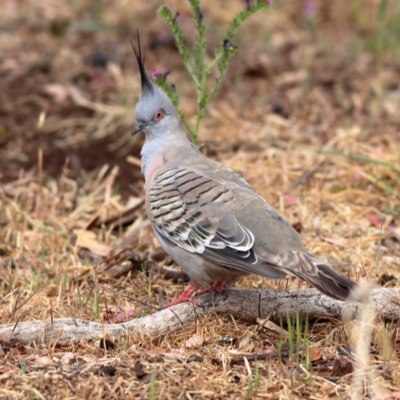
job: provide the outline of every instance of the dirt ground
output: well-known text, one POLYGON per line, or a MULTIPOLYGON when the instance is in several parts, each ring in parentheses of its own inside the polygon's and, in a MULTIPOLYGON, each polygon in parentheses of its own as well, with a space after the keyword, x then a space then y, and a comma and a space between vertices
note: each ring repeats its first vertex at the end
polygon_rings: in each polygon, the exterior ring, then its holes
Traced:
MULTIPOLYGON (((113 324, 150 314, 182 292, 184 282, 167 279, 154 268, 161 265, 180 270, 163 252, 147 223, 143 202, 144 188, 139 153, 144 138, 130 134, 135 123, 133 109, 140 96, 140 79, 130 42, 139 28, 148 71, 171 71, 167 79, 176 85, 183 109, 194 124, 196 108, 195 91, 177 51, 169 29, 156 13, 161 1, 93 0, 60 3, 53 0, 2 0, 0 20, 0 324, 68 317, 113 324), (127 246, 119 258, 109 257, 127 246)), ((236 35, 238 50, 230 64, 219 95, 208 105, 198 136, 204 153, 243 174, 246 180, 296 227, 309 251, 355 281, 367 280, 379 287, 399 287, 400 278, 400 116, 400 6, 395 0, 277 1, 245 22, 236 35)), ((347 398, 354 388, 355 360, 350 351, 357 345, 349 324, 337 319, 319 319, 301 327, 309 354, 293 351, 288 355, 255 361, 231 362, 236 358, 275 351, 284 341, 278 333, 225 316, 200 319, 180 332, 156 337, 128 337, 105 345, 96 340, 22 344, 18 339, 0 338, 0 399, 220 399, 255 398, 288 399, 347 398)), ((399 323, 376 320, 369 358, 375 382, 366 382, 360 398, 400 398, 400 348, 399 323)), ((247 2, 200 1, 207 28, 207 61, 211 60, 230 20, 247 2)), ((178 16, 190 49, 196 36, 187 0, 173 0, 167 4, 178 16)), ((250 275, 235 286, 246 288, 295 288, 308 286, 293 277, 282 283, 250 275)))

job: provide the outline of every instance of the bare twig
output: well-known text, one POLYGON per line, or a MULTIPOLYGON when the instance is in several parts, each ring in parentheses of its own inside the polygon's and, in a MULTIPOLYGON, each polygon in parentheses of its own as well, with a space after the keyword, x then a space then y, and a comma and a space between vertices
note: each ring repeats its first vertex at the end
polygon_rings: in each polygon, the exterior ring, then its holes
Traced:
MULTIPOLYGON (((208 293, 198 297, 199 306, 194 311, 192 303, 184 303, 142 318, 134 319, 125 323, 104 325, 105 324, 71 318, 62 318, 51 321, 30 321, 4 325, 0 326, 0 336, 6 339, 16 338, 25 344, 42 339, 46 343, 53 337, 59 337, 59 341, 78 340, 83 337, 87 340, 102 337, 106 334, 111 338, 127 333, 150 336, 157 336, 182 329, 182 325, 186 326, 193 323, 196 317, 195 313, 200 316, 215 313, 223 315, 232 315, 234 318, 253 323, 260 317, 257 305, 260 301, 261 319, 271 315, 271 320, 276 322, 295 317, 297 312, 302 317, 308 316, 309 320, 323 317, 340 318, 343 313, 355 319, 357 312, 358 304, 339 301, 330 298, 313 289, 289 290, 282 291, 257 289, 224 289, 222 294, 208 293)), ((400 319, 400 306, 398 301, 387 302, 389 297, 400 298, 400 289, 378 289, 371 292, 371 304, 375 310, 379 310, 380 319, 396 320, 400 319), (386 306, 382 307, 385 302, 386 306)))

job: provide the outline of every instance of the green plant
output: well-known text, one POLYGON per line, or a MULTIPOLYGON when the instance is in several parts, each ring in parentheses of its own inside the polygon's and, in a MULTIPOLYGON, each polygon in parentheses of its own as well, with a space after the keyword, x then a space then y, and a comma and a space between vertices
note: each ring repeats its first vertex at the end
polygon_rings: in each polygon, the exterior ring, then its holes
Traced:
POLYGON ((380 0, 378 5, 376 14, 377 28, 377 32, 371 37, 371 45, 377 54, 377 67, 378 73, 381 69, 385 52, 393 52, 397 51, 398 45, 398 41, 400 34, 400 8, 397 1, 391 2, 388 0, 380 0), (390 4, 393 7, 389 7, 390 4))
POLYGON ((294 323, 290 319, 288 311, 287 312, 287 326, 288 338, 289 350, 289 354, 292 355, 295 353, 295 345, 294 341, 295 333, 294 323))
POLYGON ((21 372, 20 370, 21 375, 26 375, 26 363, 22 361, 20 361, 20 368, 21 372))
MULTIPOLYGON (((361 163, 365 163, 384 166, 396 171, 400 171, 400 163, 396 162, 389 162, 361 155, 349 153, 345 153, 338 151, 333 150, 315 149, 304 147, 299 147, 307 150, 314 151, 321 154, 325 154, 330 155, 337 156, 357 161, 361 163)), ((365 179, 377 187, 391 195, 395 195, 399 198, 395 189, 390 182, 383 179, 378 179, 370 174, 362 170, 360 172, 365 179)))
POLYGON ((375 283, 378 275, 378 272, 379 264, 381 256, 381 248, 383 232, 382 224, 381 227, 380 235, 377 252, 375 264, 374 275, 374 281, 375 283))
POLYGON ((79 285, 77 285, 76 292, 76 300, 74 304, 75 304, 76 310, 79 312, 77 313, 81 313, 84 307, 84 299, 82 295, 81 294, 80 290, 79 285))
POLYGON ((375 12, 371 13, 371 9, 365 7, 365 2, 361 0, 357 0, 352 4, 355 23, 367 34, 365 43, 366 47, 374 53, 376 57, 376 70, 379 75, 384 59, 388 56, 397 57, 398 42, 400 37, 400 3, 396 0, 379 0, 376 5, 375 12))
POLYGON ((207 104, 218 92, 228 64, 231 59, 234 55, 237 49, 236 45, 233 41, 236 30, 246 19, 261 9, 269 7, 270 0, 263 0, 247 1, 247 6, 238 13, 230 23, 225 33, 220 45, 215 51, 215 58, 207 65, 205 59, 206 49, 206 45, 204 16, 201 11, 199 0, 188 0, 190 4, 197 33, 197 41, 194 46, 193 51, 189 51, 185 43, 183 32, 178 21, 179 17, 179 12, 174 13, 166 6, 159 7, 158 15, 165 19, 169 26, 175 39, 175 43, 178 49, 181 58, 185 65, 188 72, 196 87, 197 97, 197 110, 195 126, 191 128, 184 113, 179 106, 179 99, 174 87, 165 80, 168 73, 161 74, 156 71, 152 73, 156 83, 167 93, 177 110, 181 118, 183 123, 189 132, 193 142, 196 142, 198 134, 200 122, 204 115, 207 104), (212 89, 208 88, 207 79, 216 64, 218 68, 218 73, 214 81, 212 89))
POLYGON ((253 389, 254 391, 253 385, 253 381, 252 377, 250 377, 248 390, 248 394, 251 398, 253 395, 253 389))
POLYGON ((255 388, 259 385, 259 378, 260 380, 259 372, 258 363, 256 358, 254 365, 254 377, 252 376, 250 376, 250 380, 248 390, 248 394, 251 398, 254 394, 254 392, 255 388))
POLYGON ((145 263, 144 262, 141 266, 141 272, 144 274, 148 273, 147 272, 147 264, 145 263))
POLYGON ((30 400, 34 400, 35 398, 35 392, 31 384, 29 394, 29 398, 30 400))
POLYGON ((40 245, 40 261, 43 262, 44 262, 47 256, 46 250, 45 250, 43 242, 40 245))
POLYGON ((396 162, 389 162, 361 155, 349 153, 340 152, 340 151, 331 150, 317 149, 298 146, 301 148, 306 150, 315 151, 316 153, 337 156, 365 163, 370 164, 385 166, 395 170, 400 171, 400 163, 396 162))
POLYGON ((96 321, 99 319, 100 312, 99 299, 99 293, 98 286, 99 285, 95 284, 94 292, 93 305, 92 309, 93 311, 94 317, 96 321))
POLYGON ((151 299, 152 293, 152 281, 151 274, 149 274, 148 283, 148 295, 151 299))
POLYGON ((155 400, 157 399, 156 386, 156 374, 154 373, 152 373, 150 377, 149 388, 149 399, 151 400, 155 400))
POLYGON ((67 269, 66 267, 65 272, 63 275, 62 285, 64 289, 67 288, 69 280, 68 273, 68 267, 67 269))
MULTIPOLYGON (((308 322, 308 315, 306 315, 303 329, 303 322, 302 322, 299 309, 297 307, 295 317, 292 321, 287 310, 287 341, 289 353, 289 359, 293 359, 296 356, 295 360, 297 364, 301 363, 304 358, 304 365, 307 370, 311 370, 311 365, 310 342, 308 334, 309 325, 308 322)), ((283 320, 280 321, 281 333, 278 342, 278 352, 281 353, 284 342, 283 327, 283 320)))
POLYGON ((30 279, 26 276, 24 277, 24 281, 28 284, 34 286, 32 287, 37 287, 39 284, 39 280, 34 268, 30 265, 28 265, 28 267, 30 274, 30 279))

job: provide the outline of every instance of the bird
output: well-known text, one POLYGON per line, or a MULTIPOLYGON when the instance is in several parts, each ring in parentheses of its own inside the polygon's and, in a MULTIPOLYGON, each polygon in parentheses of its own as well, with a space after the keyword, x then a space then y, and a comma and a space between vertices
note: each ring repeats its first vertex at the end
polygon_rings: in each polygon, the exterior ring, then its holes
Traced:
POLYGON ((358 285, 319 260, 307 251, 298 232, 262 197, 239 174, 218 162, 206 157, 189 139, 183 128, 178 114, 168 95, 147 76, 139 38, 136 46, 132 43, 141 78, 141 96, 135 107, 134 115, 137 122, 132 132, 132 136, 144 131, 145 140, 141 150, 141 167, 145 180, 145 206, 155 236, 166 252, 189 276, 191 283, 175 300, 162 307, 166 308, 191 299, 194 293, 200 294, 214 289, 220 293, 223 286, 232 284, 248 273, 274 279, 285 279, 289 273, 307 282, 326 295, 338 300, 345 301, 358 285))

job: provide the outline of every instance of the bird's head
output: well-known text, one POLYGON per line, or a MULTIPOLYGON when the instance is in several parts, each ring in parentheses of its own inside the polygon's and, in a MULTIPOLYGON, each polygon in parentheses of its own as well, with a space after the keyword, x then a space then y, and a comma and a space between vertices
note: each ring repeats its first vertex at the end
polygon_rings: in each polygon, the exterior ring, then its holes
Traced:
POLYGON ((142 92, 141 97, 135 108, 135 116, 137 123, 132 133, 132 135, 142 131, 148 136, 153 136, 164 135, 169 131, 177 128, 180 124, 179 117, 171 101, 164 91, 152 82, 147 75, 144 66, 144 57, 142 56, 139 38, 138 34, 138 44, 136 48, 132 43, 132 45, 140 71, 142 92))

